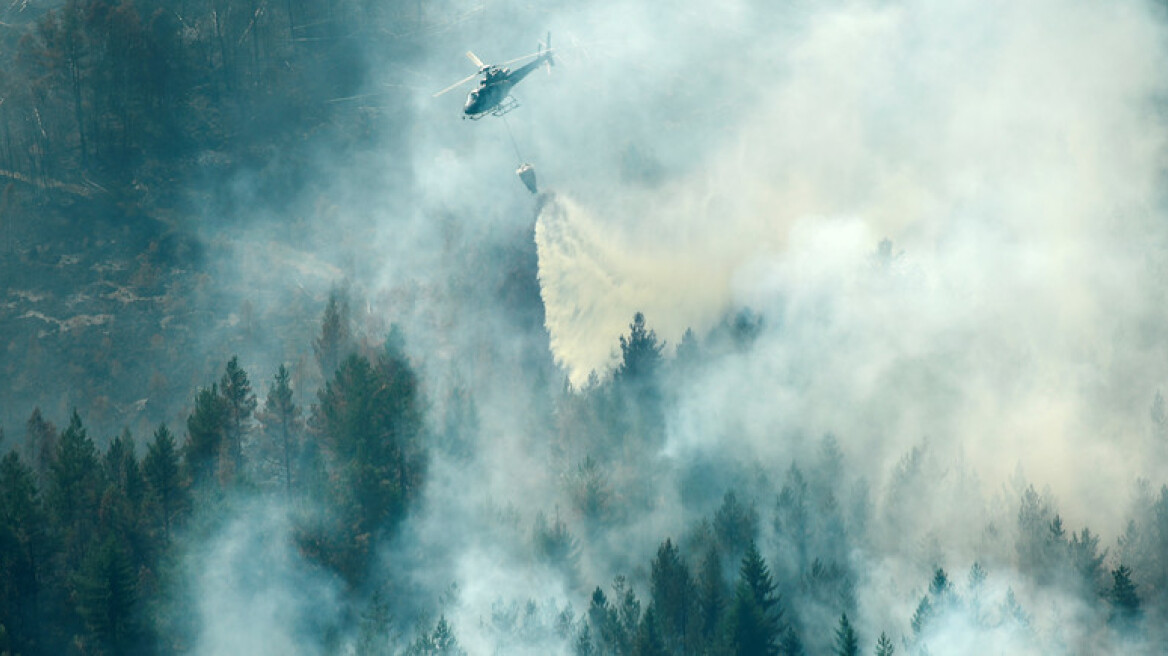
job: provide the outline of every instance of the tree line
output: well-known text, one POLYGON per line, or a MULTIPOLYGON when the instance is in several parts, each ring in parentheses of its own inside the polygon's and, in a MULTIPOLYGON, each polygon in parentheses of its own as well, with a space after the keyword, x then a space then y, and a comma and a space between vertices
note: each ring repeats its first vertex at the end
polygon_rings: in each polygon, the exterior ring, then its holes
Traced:
MULTIPOLYGON (((181 652, 187 626, 165 624, 161 605, 176 582, 175 542, 190 537, 192 521, 205 523, 225 511, 231 495, 268 493, 291 502, 312 497, 320 508, 301 515, 295 541, 301 553, 355 588, 362 581, 380 538, 392 532, 421 490, 427 465, 419 382, 396 331, 378 348, 363 347, 325 330, 317 344, 344 352, 308 413, 297 405, 286 366, 278 367, 261 401, 236 356, 227 361, 220 379, 196 392, 181 441, 165 424, 158 426, 140 459, 128 430, 112 439, 104 451, 99 451, 76 410, 62 431, 35 409, 27 423, 23 447, 10 449, 0 464, 0 653, 23 654, 103 653, 110 654, 181 652)), ((334 297, 324 322, 335 320, 338 307, 334 297)))

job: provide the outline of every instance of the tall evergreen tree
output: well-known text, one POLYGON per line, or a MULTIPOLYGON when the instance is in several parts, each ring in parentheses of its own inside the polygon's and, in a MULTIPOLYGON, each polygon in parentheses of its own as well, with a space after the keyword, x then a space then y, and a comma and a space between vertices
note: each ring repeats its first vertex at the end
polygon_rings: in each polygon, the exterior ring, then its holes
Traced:
POLYGON ((654 609, 654 619, 660 623, 660 635, 671 652, 678 653, 685 651, 690 630, 690 623, 694 608, 694 585, 687 566, 681 556, 678 548, 668 538, 660 546, 654 559, 651 564, 651 605, 654 609))
POLYGON ((332 377, 343 360, 351 353, 353 346, 347 294, 342 290, 334 289, 330 293, 322 319, 320 335, 314 339, 313 349, 323 377, 327 380, 332 377))
POLYGON ((136 510, 145 497, 145 482, 142 471, 135 454, 133 439, 129 431, 125 430, 111 441, 104 458, 104 464, 106 472, 106 478, 110 483, 123 491, 129 501, 136 510))
POLYGON ((1072 533, 1071 539, 1067 544, 1069 561, 1076 575, 1076 581, 1079 592, 1085 595, 1097 595, 1100 588, 1100 582, 1104 575, 1103 563, 1107 556, 1108 549, 1099 552, 1099 536, 1092 534, 1089 528, 1084 527, 1079 533, 1072 533))
POLYGON ((843 613, 840 618, 839 625, 835 632, 835 643, 834 654, 837 656, 859 656, 859 640, 847 617, 847 613, 843 613))
POLYGON ((654 331, 646 327, 645 316, 638 311, 629 327, 629 336, 620 336, 619 341, 622 356, 614 375, 615 388, 622 402, 619 411, 625 422, 622 428, 653 440, 659 439, 663 428, 663 414, 659 375, 663 361, 664 342, 659 342, 654 331))
POLYGON ((629 382, 650 380, 656 375, 661 366, 664 343, 659 342, 654 331, 647 328, 643 312, 636 312, 633 321, 629 326, 629 333, 627 337, 622 335, 619 340, 622 357, 616 372, 617 378, 629 382))
POLYGON ((875 651, 875 656, 893 656, 895 653, 895 649, 893 644, 886 634, 882 632, 876 644, 875 651))
POLYGON ((616 647, 617 632, 615 611, 611 606, 603 589, 597 585, 591 596, 586 618, 588 626, 592 627, 591 634, 596 645, 596 654, 610 654, 616 647))
POLYGON ((67 559, 74 564, 79 563, 82 552, 93 536, 101 492, 101 483, 97 452, 84 427, 78 413, 74 410, 69 425, 61 434, 56 457, 53 464, 49 492, 49 509, 57 530, 63 539, 67 559))
POLYGON ((1131 577, 1131 570, 1125 565, 1121 564, 1112 571, 1113 583, 1109 595, 1112 611, 1110 619, 1111 624, 1123 630, 1130 630, 1134 628, 1141 616, 1141 601, 1137 593, 1136 586, 1131 577))
POLYGON ((51 473, 51 466, 57 454, 58 432, 55 426, 45 419, 39 407, 36 407, 27 422, 24 443, 24 459, 31 469, 37 482, 38 488, 45 489, 51 473))
POLYGON ((234 481, 244 473, 244 445, 248 431, 248 424, 257 406, 257 399, 253 393, 246 371, 238 364, 238 356, 234 356, 228 361, 220 383, 220 390, 223 400, 224 416, 223 433, 224 441, 221 446, 226 452, 225 457, 220 457, 220 477, 225 482, 234 481))
POLYGON ((44 620, 42 591, 48 555, 48 545, 43 507, 37 490, 33 471, 22 462, 15 451, 10 451, 0 461, 0 623, 7 631, 7 648, 14 654, 42 653, 47 646, 40 641, 41 627, 44 620))
POLYGON ((660 624, 655 611, 654 605, 650 603, 638 628, 632 654, 636 656, 666 656, 671 653, 667 648, 658 628, 660 624))
POLYGON ((264 434, 267 440, 267 450, 277 461, 286 497, 291 496, 294 466, 300 455, 300 410, 294 401, 289 372, 285 366, 281 363, 269 388, 262 413, 258 416, 264 427, 264 434))
POLYGON ((743 656, 748 654, 763 655, 778 654, 783 625, 782 610, 770 572, 755 543, 751 540, 741 564, 738 583, 730 618, 731 640, 734 653, 743 656))
POLYGON ((208 388, 203 388, 196 394, 194 408, 187 421, 188 436, 185 451, 185 461, 191 479, 197 485, 204 485, 213 481, 219 457, 223 447, 227 410, 216 384, 208 388))
POLYGON ((186 506, 186 491, 181 474, 179 455, 172 435, 164 423, 154 433, 153 441, 148 445, 146 456, 143 461, 143 470, 160 523, 164 542, 169 544, 172 524, 186 506))
POLYGON ((111 536, 89 553, 77 577, 78 601, 79 610, 100 652, 114 654, 132 654, 141 647, 142 629, 137 620, 138 593, 135 575, 130 558, 111 536))
POLYGON ((806 652, 802 640, 794 626, 788 624, 782 634, 779 644, 779 653, 783 656, 805 656, 806 652))
POLYGON ((641 603, 637 598, 633 589, 624 576, 617 575, 612 584, 614 604, 614 620, 615 634, 614 647, 618 654, 631 654, 641 621, 641 603))
POLYGON ((407 506, 419 492, 425 464, 425 451, 421 441, 423 428, 420 391, 416 375, 398 344, 388 340, 386 348, 375 365, 362 355, 350 355, 338 368, 335 376, 320 392, 312 423, 331 453, 342 484, 332 488, 342 530, 331 532, 343 542, 332 553, 331 563, 353 582, 361 576, 375 538, 380 532, 394 528, 404 516, 407 506))
POLYGON ((934 614, 934 608, 929 596, 924 596, 921 599, 910 621, 910 625, 913 631, 914 637, 920 638, 928 626, 934 614))
POLYGON ((745 553, 746 547, 758 537, 759 523, 759 515, 753 501, 748 505, 739 501, 734 490, 728 490, 724 495, 721 504, 714 514, 713 523, 714 533, 721 551, 732 558, 738 558, 745 553))
POLYGON ((590 624, 586 621, 581 624, 575 640, 573 644, 573 656, 595 656, 597 652, 592 640, 590 624))
POLYGON ((722 560, 715 545, 711 544, 702 562, 697 582, 697 620, 701 641, 707 651, 711 650, 718 637, 718 631, 727 601, 726 585, 723 579, 722 560))

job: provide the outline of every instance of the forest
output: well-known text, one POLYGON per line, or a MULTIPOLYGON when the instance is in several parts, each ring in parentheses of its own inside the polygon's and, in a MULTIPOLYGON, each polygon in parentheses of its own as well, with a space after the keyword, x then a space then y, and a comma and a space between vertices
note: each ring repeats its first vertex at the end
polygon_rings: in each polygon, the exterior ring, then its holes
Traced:
POLYGON ((403 654, 740 655, 1157 654, 1168 650, 1168 304, 1165 176, 1168 20, 1163 2, 1124 0, 1113 9, 1073 0, 986 9, 978 2, 734 2, 721 11, 687 0, 665 21, 651 3, 381 2, 366 0, 27 0, 0 10, 0 654, 403 654), (503 119, 459 121, 461 99, 430 96, 467 71, 464 51, 504 62, 554 31, 558 66, 515 89, 520 107, 503 119), (542 193, 531 197, 511 174, 525 154, 539 165, 542 193))

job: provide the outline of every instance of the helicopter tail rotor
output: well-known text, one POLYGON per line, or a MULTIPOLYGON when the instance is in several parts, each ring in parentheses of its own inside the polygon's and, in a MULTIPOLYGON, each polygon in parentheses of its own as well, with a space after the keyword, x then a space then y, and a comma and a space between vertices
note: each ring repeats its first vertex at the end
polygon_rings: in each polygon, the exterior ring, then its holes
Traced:
POLYGON ((555 65, 553 54, 553 50, 551 46, 551 40, 550 31, 549 31, 545 42, 539 44, 539 53, 544 59, 549 76, 551 72, 551 67, 555 65))

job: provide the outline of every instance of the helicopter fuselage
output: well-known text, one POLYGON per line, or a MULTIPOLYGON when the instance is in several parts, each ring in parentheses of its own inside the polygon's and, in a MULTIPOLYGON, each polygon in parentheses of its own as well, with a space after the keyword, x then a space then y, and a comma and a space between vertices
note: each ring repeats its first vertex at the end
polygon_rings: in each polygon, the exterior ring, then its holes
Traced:
POLYGON ((533 71, 542 63, 550 58, 550 53, 540 56, 531 62, 513 71, 505 68, 493 68, 488 70, 486 76, 480 83, 478 87, 469 93, 464 108, 465 117, 476 118, 490 112, 497 111, 509 96, 512 88, 533 71))

